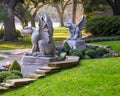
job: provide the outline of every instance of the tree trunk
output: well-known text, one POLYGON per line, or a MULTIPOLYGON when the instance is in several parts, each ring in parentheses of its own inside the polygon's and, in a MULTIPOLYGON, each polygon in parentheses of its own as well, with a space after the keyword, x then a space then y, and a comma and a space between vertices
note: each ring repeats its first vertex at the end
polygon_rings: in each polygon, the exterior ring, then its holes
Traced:
POLYGON ((120 0, 114 0, 114 2, 110 0, 106 0, 107 2, 111 7, 113 11, 113 15, 115 16, 119 16, 120 14, 120 0))
POLYGON ((76 17, 77 5, 77 0, 73 0, 73 8, 72 12, 73 10, 72 15, 73 13, 72 19, 73 23, 76 23, 76 17))
POLYGON ((64 26, 63 15, 61 12, 59 15, 60 19, 60 24, 62 28, 64 26))
POLYGON ((16 4, 15 0, 10 0, 8 4, 7 5, 7 15, 6 13, 7 17, 7 20, 4 21, 5 32, 4 33, 4 41, 16 41, 17 40, 17 36, 15 28, 14 17, 14 12, 15 2, 16 4))

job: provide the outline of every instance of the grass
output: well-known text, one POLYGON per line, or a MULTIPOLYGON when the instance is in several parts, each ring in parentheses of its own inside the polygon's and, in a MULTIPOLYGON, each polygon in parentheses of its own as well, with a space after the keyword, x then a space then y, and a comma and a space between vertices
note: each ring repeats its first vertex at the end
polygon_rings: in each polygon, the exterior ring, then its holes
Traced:
POLYGON ((104 42, 106 41, 102 42, 93 42, 93 44, 97 44, 110 46, 113 50, 116 50, 120 55, 120 40, 118 41, 108 41, 104 42))
POLYGON ((6 93, 1 95, 2 96, 120 96, 119 91, 120 93, 120 57, 116 57, 118 58, 107 58, 97 59, 81 60, 79 65, 77 67, 59 72, 59 73, 51 75, 42 79, 40 79, 28 85, 23 87, 6 93))

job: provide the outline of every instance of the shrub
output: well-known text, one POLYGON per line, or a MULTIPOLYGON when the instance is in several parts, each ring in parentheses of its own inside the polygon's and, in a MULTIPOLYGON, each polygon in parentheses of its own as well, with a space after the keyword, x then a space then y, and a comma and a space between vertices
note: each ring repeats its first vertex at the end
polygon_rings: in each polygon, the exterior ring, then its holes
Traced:
POLYGON ((21 67, 19 63, 18 63, 15 59, 9 68, 9 72, 10 71, 14 70, 21 71, 21 67))
POLYGON ((106 54, 105 55, 104 53, 103 58, 110 57, 112 56, 108 53, 106 54))
POLYGON ((89 51, 89 48, 85 48, 80 50, 83 55, 85 55, 85 53, 88 49, 89 51))
POLYGON ((18 77, 23 77, 21 72, 16 70, 12 70, 11 73, 13 73, 15 75, 20 76, 18 77))
POLYGON ((87 55, 86 56, 85 54, 84 59, 91 59, 91 57, 87 55))
POLYGON ((15 79, 22 78, 20 76, 12 74, 13 75, 10 75, 5 78, 4 78, 3 82, 5 82, 7 80, 11 79, 15 79))
POLYGON ((1 54, 0 56, 0 60, 3 60, 4 58, 1 54))
POLYGON ((85 54, 86 55, 91 56, 89 57, 94 58, 96 55, 96 51, 92 49, 90 49, 86 51, 85 54))
POLYGON ((81 51, 77 50, 71 50, 71 53, 70 51, 71 56, 79 56, 81 60, 82 57, 83 59, 83 53, 82 55, 81 51))
POLYGON ((109 52, 104 48, 97 48, 96 50, 97 54, 101 55, 106 54, 109 52))
POLYGON ((67 42, 64 42, 64 46, 63 47, 67 50, 69 51, 71 49, 67 42))
POLYGON ((4 71, 0 72, 0 83, 4 81, 3 80, 7 77, 14 74, 10 73, 12 72, 7 71, 4 71))
POLYGON ((110 37, 106 36, 105 37, 101 37, 93 38, 86 38, 84 39, 86 43, 87 42, 94 42, 103 41, 107 41, 120 40, 120 36, 108 36, 110 37))
POLYGON ((4 35, 4 29, 2 27, 0 30, 0 38, 2 39, 4 35))
POLYGON ((96 17, 89 19, 86 25, 86 29, 88 33, 89 31, 94 37, 107 36, 115 36, 120 35, 120 26, 119 28, 120 24, 120 17, 118 16, 98 16, 100 17, 96 17))

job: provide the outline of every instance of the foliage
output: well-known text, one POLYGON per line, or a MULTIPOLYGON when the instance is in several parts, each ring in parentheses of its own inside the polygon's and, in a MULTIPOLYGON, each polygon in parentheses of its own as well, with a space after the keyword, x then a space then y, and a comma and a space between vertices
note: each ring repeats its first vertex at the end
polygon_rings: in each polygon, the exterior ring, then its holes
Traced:
POLYGON ((107 42, 103 41, 105 42, 92 42, 92 44, 97 44, 101 45, 110 46, 111 49, 116 51, 116 52, 120 54, 120 41, 105 41, 107 42))
POLYGON ((0 60, 3 60, 4 58, 4 56, 0 55, 0 60))
POLYGON ((17 75, 12 74, 10 75, 5 78, 4 78, 3 82, 5 82, 7 80, 12 79, 16 79, 21 78, 21 77, 17 75))
POLYGON ((63 48, 64 48, 68 51, 71 49, 67 42, 64 42, 63 48))
POLYGON ((96 37, 107 36, 116 36, 120 35, 120 26, 119 28, 120 24, 120 17, 118 16, 98 16, 100 17, 96 17, 89 19, 86 25, 86 30, 92 34, 92 36, 96 37))
POLYGON ((17 93, 17 96, 57 96, 97 96, 119 96, 120 92, 120 82, 119 84, 120 78, 120 57, 116 57, 118 58, 107 58, 97 59, 81 60, 79 65, 77 67, 66 70, 60 71, 59 73, 48 76, 45 78, 39 79, 32 83, 17 90, 16 89, 12 91, 8 92, 6 92, 3 94, 0 95, 3 96, 15 96, 17 93))
POLYGON ((91 57, 91 58, 95 58, 96 54, 96 51, 93 49, 88 49, 90 50, 86 50, 85 55, 87 55, 91 57))
POLYGON ((109 53, 105 54, 104 53, 103 58, 112 57, 109 53))
POLYGON ((0 22, 6 19, 7 19, 4 6, 2 5, 4 4, 0 4, 0 22))
POLYGON ((0 73, 0 83, 3 82, 4 79, 9 76, 13 75, 11 72, 7 71, 3 71, 1 72, 0 73))
POLYGON ((16 70, 21 72, 21 67, 19 63, 18 63, 15 59, 11 65, 10 64, 9 71, 16 70))
POLYGON ((93 37, 89 38, 85 38, 85 40, 84 38, 85 42, 89 43, 87 42, 92 42, 105 41, 111 41, 120 40, 120 36, 104 36, 106 37, 101 37, 91 38, 93 37))
POLYGON ((23 77, 21 72, 17 70, 12 70, 11 73, 13 73, 13 74, 18 76, 22 78, 23 77))
POLYGON ((109 52, 104 48, 97 48, 96 50, 97 54, 102 55, 107 54, 109 52))
POLYGON ((82 57, 83 59, 83 55, 80 50, 78 50, 74 49, 70 51, 70 55, 73 56, 79 56, 81 60, 82 57))

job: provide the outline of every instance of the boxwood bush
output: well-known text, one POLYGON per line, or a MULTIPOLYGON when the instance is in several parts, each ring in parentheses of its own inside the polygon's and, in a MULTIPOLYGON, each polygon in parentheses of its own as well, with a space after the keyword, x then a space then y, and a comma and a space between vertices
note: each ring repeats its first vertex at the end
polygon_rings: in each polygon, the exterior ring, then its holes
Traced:
POLYGON ((9 68, 9 71, 16 70, 21 72, 21 66, 15 59, 9 68))
POLYGON ((120 16, 100 16, 96 17, 89 19, 86 25, 86 29, 88 33, 89 31, 92 35, 92 36, 96 37, 105 36, 115 36, 120 35, 120 16))

